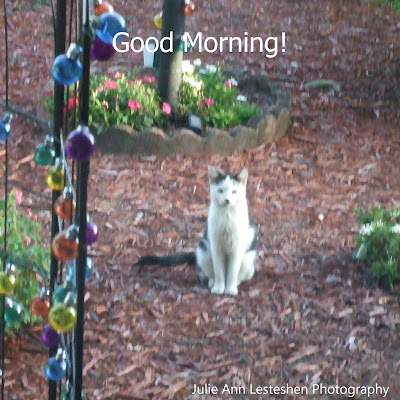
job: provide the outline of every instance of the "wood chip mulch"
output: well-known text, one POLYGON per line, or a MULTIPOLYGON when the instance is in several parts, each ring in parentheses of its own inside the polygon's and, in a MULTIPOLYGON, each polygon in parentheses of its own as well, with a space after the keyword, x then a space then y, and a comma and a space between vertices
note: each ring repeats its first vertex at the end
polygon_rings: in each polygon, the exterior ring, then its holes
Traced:
MULTIPOLYGON (((194 384, 304 386, 320 382, 327 385, 356 386, 390 386, 388 400, 400 399, 400 308, 398 290, 390 292, 372 282, 367 267, 352 261, 357 225, 354 208, 372 204, 399 205, 400 140, 398 134, 399 46, 400 20, 392 9, 376 9, 357 1, 277 0, 266 3, 259 0, 241 1, 204 0, 188 25, 190 32, 200 29, 208 35, 241 35, 240 27, 248 27, 249 35, 278 35, 285 29, 287 38, 286 52, 271 60, 257 54, 224 54, 226 64, 253 71, 265 71, 273 79, 284 81, 293 98, 292 125, 287 136, 275 143, 229 157, 210 155, 135 158, 96 154, 91 165, 89 195, 91 216, 101 229, 100 240, 90 248, 96 272, 87 283, 84 385, 88 399, 188 399, 194 384), (246 164, 249 168, 248 199, 261 233, 256 277, 242 285, 236 298, 211 295, 206 287, 200 285, 194 269, 186 265, 172 268, 143 267, 136 269, 131 266, 140 255, 194 248, 204 228, 208 210, 207 163, 235 170, 246 164), (343 87, 340 93, 317 89, 304 89, 305 82, 319 78, 335 79, 343 87)), ((33 112, 37 90, 48 80, 52 59, 51 8, 45 5, 34 9, 22 0, 16 3, 9 17, 11 44, 10 101, 33 112)), ((6 391, 17 399, 46 400, 46 383, 43 372, 46 354, 24 336, 7 337, 6 391)), ((45 171, 32 162, 33 149, 42 139, 43 130, 16 116, 10 141, 11 184, 21 186, 49 195, 44 178, 45 171)), ((161 1, 132 3, 122 0, 114 6, 128 19, 131 30, 142 37, 153 33, 152 18, 161 8, 161 1)), ((24 205, 37 212, 45 227, 49 228, 49 200, 24 190, 24 205)), ((131 53, 100 66, 105 69, 113 65, 140 65, 141 59, 131 53)), ((248 394, 236 396, 194 396, 189 398, 257 398, 248 394)), ((201 54, 203 62, 217 63, 222 56, 201 54)), ((27 330, 31 336, 39 337, 40 325, 27 330)), ((286 395, 278 398, 301 400, 306 397, 286 395)), ((348 398, 319 395, 314 399, 348 398)), ((0 146, 0 158, 4 162, 4 150, 0 146)), ((5 44, 0 40, 1 55, 5 44)), ((5 78, 1 67, 0 82, 5 78)))

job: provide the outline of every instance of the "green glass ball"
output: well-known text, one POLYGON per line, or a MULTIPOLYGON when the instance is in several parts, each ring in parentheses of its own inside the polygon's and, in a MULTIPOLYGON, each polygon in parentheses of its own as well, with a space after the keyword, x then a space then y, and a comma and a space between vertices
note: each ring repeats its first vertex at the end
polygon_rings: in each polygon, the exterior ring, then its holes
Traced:
POLYGON ((5 316, 5 320, 6 324, 11 324, 21 322, 23 318, 23 311, 21 306, 17 303, 8 298, 6 298, 5 316))
POLYGON ((52 165, 54 161, 56 154, 55 150, 53 146, 49 147, 44 144, 39 144, 36 148, 34 154, 34 160, 36 164, 41 165, 52 165))

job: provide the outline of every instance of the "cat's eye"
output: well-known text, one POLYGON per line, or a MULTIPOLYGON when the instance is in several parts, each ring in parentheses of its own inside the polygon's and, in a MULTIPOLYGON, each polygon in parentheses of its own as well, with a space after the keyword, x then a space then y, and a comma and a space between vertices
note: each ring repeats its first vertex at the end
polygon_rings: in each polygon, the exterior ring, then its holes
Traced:
POLYGON ((236 194, 237 192, 237 190, 233 190, 232 193, 232 194, 236 194))
POLYGON ((223 193, 223 189, 221 187, 219 190, 218 188, 218 193, 223 193))

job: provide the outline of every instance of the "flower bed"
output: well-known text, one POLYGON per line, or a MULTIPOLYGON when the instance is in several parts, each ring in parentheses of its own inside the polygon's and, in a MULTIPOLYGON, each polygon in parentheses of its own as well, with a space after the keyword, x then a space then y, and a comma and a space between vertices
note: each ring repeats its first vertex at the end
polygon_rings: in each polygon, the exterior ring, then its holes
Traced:
MULTIPOLYGON (((90 84, 92 92, 90 122, 95 131, 97 148, 102 152, 140 154, 144 155, 181 153, 186 154, 202 152, 229 154, 239 150, 255 147, 283 136, 289 127, 291 101, 290 94, 278 83, 272 83, 265 75, 255 75, 247 76, 240 72, 224 70, 210 64, 202 68, 200 62, 195 60, 192 64, 185 60, 183 64, 183 76, 180 94, 182 103, 173 122, 169 119, 171 108, 169 104, 161 101, 157 91, 154 71, 145 70, 132 74, 115 67, 106 75, 94 74, 90 84), (205 129, 201 132, 188 129, 184 116, 192 113, 198 115, 202 121, 205 129), (246 101, 248 97, 256 102, 246 101)), ((69 98, 66 109, 72 114, 77 105, 77 99, 69 98)), ((44 98, 45 108, 51 112, 51 95, 44 98)))

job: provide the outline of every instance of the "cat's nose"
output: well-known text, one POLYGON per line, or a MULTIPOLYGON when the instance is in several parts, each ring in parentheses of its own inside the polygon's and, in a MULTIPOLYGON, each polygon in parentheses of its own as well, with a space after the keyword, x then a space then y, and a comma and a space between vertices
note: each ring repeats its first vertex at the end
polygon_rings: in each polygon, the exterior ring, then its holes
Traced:
POLYGON ((229 199, 225 199, 225 205, 229 205, 230 204, 230 200, 229 199))

